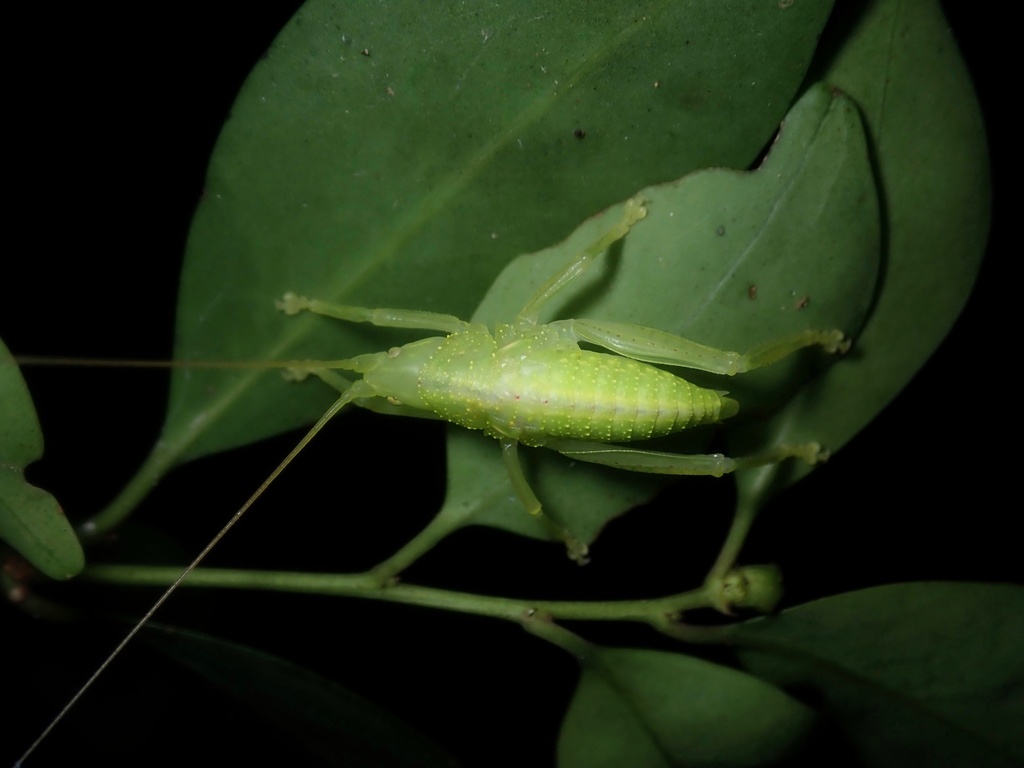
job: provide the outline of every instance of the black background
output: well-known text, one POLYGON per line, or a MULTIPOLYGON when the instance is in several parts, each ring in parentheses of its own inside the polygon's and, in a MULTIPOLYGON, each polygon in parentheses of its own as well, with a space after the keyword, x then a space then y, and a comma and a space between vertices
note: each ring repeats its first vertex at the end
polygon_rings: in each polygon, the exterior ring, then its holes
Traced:
MULTIPOLYGON (((10 236, 1 269, 0 333, 14 353, 161 360, 171 355, 177 273, 192 211, 201 191, 206 160, 240 83, 299 2, 251 3, 178 3, 170 10, 82 6, 21 11, 7 29, 25 48, 8 59, 10 236), (98 296, 94 288, 96 275, 110 275, 109 290, 98 296)), ((1007 254, 1009 143, 1002 105, 1007 98, 991 30, 1000 20, 978 16, 966 2, 950 2, 946 6, 987 115, 996 196, 990 247, 970 303, 946 342, 898 399, 835 459, 778 500, 756 529, 743 559, 780 562, 787 577, 786 606, 842 591, 898 581, 946 579, 1021 582, 1020 546, 1012 525, 1021 509, 1010 480, 1019 470, 1010 446, 1017 422, 1011 367, 1020 344, 1006 317, 1019 289, 1007 254)), ((355 601, 187 591, 173 598, 159 619, 202 629, 303 663, 399 714, 468 765, 550 764, 559 721, 577 679, 574 661, 512 625, 414 608, 355 601)), ((326 432, 214 556, 214 563, 253 567, 354 570, 375 563, 422 526, 443 498, 442 431, 356 413, 326 432), (397 478, 377 458, 396 447, 412 456, 397 478), (350 492, 373 483, 372 504, 353 502, 350 492)), ((474 529, 454 536, 409 574, 410 581, 510 595, 565 597, 635 597, 697 584, 727 525, 728 505, 701 483, 680 483, 658 502, 612 523, 587 569, 568 568, 562 551, 497 532, 474 529)), ((106 765, 203 763, 249 756, 304 765, 308 758, 239 707, 145 648, 131 648, 53 735, 31 766, 98 758, 106 765)), ((125 482, 159 431, 167 377, 157 372, 61 368, 26 371, 47 439, 47 458, 33 469, 32 480, 56 493, 71 517, 100 507, 125 482)), ((0 731, 0 761, 23 749, 116 641, 121 626, 66 626, 34 621, 3 605, 5 714, 0 731)), ((141 521, 178 527, 184 553, 194 553, 288 450, 297 437, 289 435, 175 472, 164 485, 164 502, 141 510, 141 521)), ((586 629, 590 637, 613 644, 671 645, 641 630, 586 629)), ((102 598, 123 613, 143 610, 152 592, 127 590, 102 598)))

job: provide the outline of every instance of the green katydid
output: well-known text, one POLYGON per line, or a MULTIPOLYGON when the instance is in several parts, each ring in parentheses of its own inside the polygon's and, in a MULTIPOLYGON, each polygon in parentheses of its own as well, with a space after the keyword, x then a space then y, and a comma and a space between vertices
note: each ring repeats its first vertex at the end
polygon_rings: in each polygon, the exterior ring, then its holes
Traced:
POLYGON ((739 403, 720 392, 695 385, 652 364, 680 367, 729 376, 763 367, 803 348, 817 344, 829 352, 845 352, 850 345, 840 330, 806 330, 759 345, 743 353, 717 349, 652 328, 617 322, 571 319, 542 324, 537 321, 546 303, 648 214, 642 197, 627 201, 622 220, 573 258, 542 285, 511 322, 493 328, 435 312, 336 305, 287 293, 276 306, 291 316, 306 311, 350 322, 363 322, 384 327, 439 331, 445 334, 349 359, 295 366, 296 374, 314 373, 343 393, 312 433, 350 402, 377 410, 380 397, 388 400, 390 413, 441 419, 499 439, 503 458, 514 492, 529 513, 540 518, 566 541, 571 558, 585 563, 588 547, 542 515, 542 506, 524 475, 517 452, 518 445, 548 448, 575 459, 636 472, 675 475, 721 475, 743 467, 759 466, 798 456, 811 463, 825 457, 820 444, 780 445, 761 455, 736 459, 717 454, 684 455, 622 446, 618 443, 666 436, 694 426, 718 422, 739 412, 739 403), (353 383, 339 377, 331 369, 352 370, 364 376, 353 383), (580 350, 580 341, 602 348, 615 354, 580 350))

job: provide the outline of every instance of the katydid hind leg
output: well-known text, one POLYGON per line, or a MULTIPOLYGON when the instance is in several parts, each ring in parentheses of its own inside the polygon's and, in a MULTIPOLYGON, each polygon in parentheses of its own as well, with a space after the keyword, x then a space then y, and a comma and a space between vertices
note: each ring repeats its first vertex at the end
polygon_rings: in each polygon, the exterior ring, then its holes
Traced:
POLYGON ((649 363, 688 368, 717 374, 730 375, 751 371, 778 361, 806 347, 819 346, 829 353, 842 353, 848 350, 849 342, 839 330, 806 330, 761 344, 743 353, 715 348, 660 330, 633 324, 582 319, 553 322, 568 336, 578 342, 585 341, 629 358, 649 363))
MULTIPOLYGON (((733 375, 769 365, 809 346, 819 346, 829 353, 845 353, 851 345, 840 330, 806 330, 758 345, 743 353, 711 347, 661 330, 633 324, 580 319, 551 322, 571 340, 588 342, 629 358, 650 363, 689 368, 718 374, 733 375)), ((627 235, 633 227, 648 215, 644 198, 638 197, 627 201, 620 221, 589 246, 574 257, 535 292, 519 314, 520 320, 535 323, 545 305, 561 290, 573 280, 587 271, 598 256, 627 235)))
POLYGON ((780 445, 764 453, 748 457, 732 458, 719 454, 682 454, 633 448, 626 446, 575 440, 553 439, 546 442, 544 446, 573 459, 625 470, 653 474, 680 475, 701 475, 720 476, 737 470, 777 463, 792 458, 799 458, 811 464, 827 459, 827 454, 818 443, 780 445))

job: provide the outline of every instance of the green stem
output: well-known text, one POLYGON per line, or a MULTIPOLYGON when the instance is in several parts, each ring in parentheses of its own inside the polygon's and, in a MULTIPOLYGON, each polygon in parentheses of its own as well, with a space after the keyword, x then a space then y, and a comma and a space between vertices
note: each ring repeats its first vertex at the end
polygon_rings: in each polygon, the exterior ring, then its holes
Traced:
POLYGON ((720 583, 733 568, 760 508, 757 498, 740 493, 738 497, 736 509, 729 532, 716 561, 708 575, 707 582, 720 583))
POLYGON ((523 619, 522 626, 526 631, 559 647, 576 657, 579 662, 584 662, 592 655, 593 646, 581 637, 554 623, 549 615, 533 614, 523 619))
POLYGON ((382 583, 394 580, 396 576, 405 570, 443 539, 464 526, 477 514, 511 492, 510 484, 503 484, 481 498, 474 505, 465 505, 457 501, 453 503, 447 500, 432 521, 411 540, 394 554, 374 567, 370 572, 382 583))
POLYGON ((84 544, 88 543, 114 528, 124 521, 160 480, 175 464, 181 453, 177 445, 164 443, 154 449, 143 464, 114 500, 101 511, 78 526, 77 531, 84 544))
POLYGON ((370 570, 380 585, 392 580, 430 550, 439 542, 464 525, 466 515, 456 513, 454 508, 445 506, 440 511, 423 530, 391 556, 370 570))
MULTIPOLYGON (((634 621, 660 626, 685 611, 712 606, 712 598, 705 588, 654 599, 611 601, 537 601, 466 593, 402 583, 396 584, 382 583, 375 572, 356 574, 336 574, 228 569, 195 569, 181 585, 185 587, 210 587, 263 590, 367 598, 437 608, 521 622, 538 614, 561 620, 634 621)), ((88 567, 82 576, 92 581, 143 586, 165 586, 177 579, 181 572, 178 568, 123 565, 101 565, 88 567)))

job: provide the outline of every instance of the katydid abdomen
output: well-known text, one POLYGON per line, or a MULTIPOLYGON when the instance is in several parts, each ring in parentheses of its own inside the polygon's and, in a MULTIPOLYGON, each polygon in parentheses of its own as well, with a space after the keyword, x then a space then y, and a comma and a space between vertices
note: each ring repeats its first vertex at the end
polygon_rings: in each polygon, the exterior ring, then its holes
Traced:
POLYGON ((469 331, 448 336, 420 372, 419 394, 430 410, 447 421, 500 438, 512 438, 528 446, 542 446, 549 437, 612 442, 624 442, 668 435, 699 424, 714 423, 737 412, 735 401, 650 365, 618 356, 582 350, 572 342, 531 334, 500 347, 490 334, 469 331))

